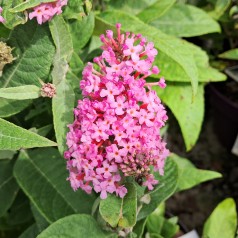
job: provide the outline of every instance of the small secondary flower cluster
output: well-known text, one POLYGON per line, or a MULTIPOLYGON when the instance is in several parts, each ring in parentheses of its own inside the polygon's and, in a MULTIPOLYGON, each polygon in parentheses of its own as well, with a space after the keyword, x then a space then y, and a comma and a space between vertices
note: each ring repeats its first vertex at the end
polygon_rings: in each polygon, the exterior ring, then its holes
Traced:
POLYGON ((164 162, 169 152, 165 147, 166 143, 162 141, 160 134, 160 129, 164 124, 167 118, 165 109, 155 91, 151 90, 151 86, 158 85, 163 88, 167 85, 162 77, 158 83, 146 83, 145 78, 152 74, 158 74, 160 70, 155 66, 151 66, 157 53, 152 42, 147 42, 140 34, 136 35, 131 33, 121 34, 120 29, 120 24, 117 24, 117 38, 113 38, 113 31, 107 30, 106 35, 101 35, 102 46, 103 52, 101 56, 94 58, 95 68, 92 63, 88 63, 83 72, 83 78, 80 83, 84 99, 78 101, 78 106, 74 111, 75 119, 74 123, 69 126, 69 131, 67 135, 67 144, 69 149, 63 154, 67 160, 67 167, 70 173, 69 178, 71 185, 74 190, 80 188, 90 194, 93 188, 96 192, 100 192, 100 196, 103 200, 107 197, 107 193, 116 193, 117 196, 124 197, 127 192, 127 190, 123 184, 123 179, 128 176, 132 176, 140 185, 147 186, 150 191, 158 183, 151 170, 152 165, 156 171, 163 175, 164 162))
POLYGON ((58 15, 62 13, 62 7, 66 5, 67 5, 68 0, 58 0, 55 2, 45 3, 41 3, 41 4, 33 8, 33 12, 29 13, 29 19, 34 19, 32 18, 36 17, 38 24, 41 24, 51 20, 52 19, 54 15, 58 15))
MULTIPOLYGON (((0 23, 4 23, 5 21, 5 20, 0 14, 0 19, 0 23)), ((1 6, 0 9, 0 13, 1 14, 3 10, 1 6)))

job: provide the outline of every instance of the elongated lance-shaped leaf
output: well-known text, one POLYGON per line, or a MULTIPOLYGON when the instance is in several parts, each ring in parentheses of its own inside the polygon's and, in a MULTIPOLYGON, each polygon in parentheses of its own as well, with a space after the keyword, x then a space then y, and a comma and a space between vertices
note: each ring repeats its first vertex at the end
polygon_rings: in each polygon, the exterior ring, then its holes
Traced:
MULTIPOLYGON (((158 1, 158 0, 141 0, 142 1, 134 0, 121 0, 119 1, 109 1, 108 4, 107 3, 109 9, 121 10, 126 12, 132 15, 137 14, 142 11, 146 8, 152 5, 158 1)), ((159 1, 163 1, 161 0, 159 0, 159 1)), ((166 0, 168 1, 170 0, 166 0)))
POLYGON ((54 2, 57 0, 29 0, 25 1, 19 4, 13 8, 8 11, 15 13, 18 12, 22 12, 27 9, 32 8, 41 4, 42 3, 54 2))
POLYGON ((139 221, 138 220, 136 224, 133 228, 133 233, 134 231, 135 235, 136 233, 138 238, 142 238, 143 236, 146 224, 147 218, 146 218, 144 219, 143 219, 139 221))
POLYGON ((40 88, 34 85, 25 85, 27 86, 23 86, 4 88, 0 88, 0 98, 13 99, 17 100, 34 99, 39 97, 40 95, 40 88))
POLYGON ((38 229, 39 231, 39 233, 43 231, 45 229, 50 225, 48 221, 43 217, 34 204, 31 203, 31 210, 35 221, 38 229))
POLYGON ((39 231, 36 223, 33 224, 26 229, 19 237, 20 238, 35 238, 39 233, 39 231))
POLYGON ((226 75, 220 72, 216 69, 211 67, 209 64, 209 58, 206 52, 199 47, 198 46, 186 41, 184 41, 184 43, 189 49, 191 53, 192 51, 198 70, 199 83, 200 82, 205 82, 222 81, 226 80, 226 75))
POLYGON ((31 104, 31 100, 20 100, 22 101, 17 100, 7 99, 1 98, 0 103, 0 116, 1 118, 5 118, 16 114, 20 112, 24 109, 31 104))
POLYGON ((157 29, 142 22, 142 21, 135 17, 119 11, 108 11, 96 16, 96 21, 95 34, 101 34, 103 30, 110 28, 114 28, 114 24, 118 22, 122 23, 122 31, 130 31, 135 33, 139 33, 148 38, 148 40, 154 42, 155 47, 157 48, 159 52, 156 58, 155 63, 161 70, 161 74, 167 78, 173 81, 190 81, 192 85, 193 91, 193 95, 197 94, 198 80, 198 72, 196 64, 193 55, 188 47, 181 40, 167 35, 163 33, 157 29), (167 76, 168 72, 170 74, 168 78, 167 76))
POLYGON ((194 166, 188 159, 182 158, 177 155, 173 154, 170 155, 171 159, 175 161, 178 167, 179 175, 178 182, 177 191, 185 190, 193 187, 203 182, 214 179, 223 177, 220 173, 213 171, 199 169, 194 166))
POLYGON ((0 161, 3 160, 8 159, 6 160, 11 160, 16 152, 17 151, 11 150, 0 150, 0 161))
POLYGON ((60 152, 63 153, 66 149, 66 134, 68 130, 67 127, 68 124, 72 123, 73 119, 73 111, 75 96, 73 89, 71 85, 68 81, 66 77, 67 72, 69 68, 68 63, 73 53, 73 45, 70 33, 67 25, 64 20, 61 16, 56 16, 50 23, 50 28, 51 32, 56 48, 56 52, 53 63, 54 67, 52 73, 53 82, 56 87, 56 95, 53 99, 53 106, 52 104, 54 125, 57 140, 60 152))
POLYGON ((12 160, 0 160, 0 217, 1 217, 5 214, 12 204, 16 196, 19 189, 19 187, 12 173, 13 169, 14 161, 12 160))
POLYGON ((138 14, 137 13, 137 17, 141 19, 143 22, 148 23, 160 17, 166 13, 174 4, 177 1, 175 0, 161 0, 156 2, 150 6, 146 8, 138 14))
POLYGON ((225 52, 219 55, 219 58, 234 60, 238 60, 238 48, 234 49, 233 49, 225 52))
POLYGON ((14 168, 14 175, 18 183, 33 204, 47 222, 51 223, 65 216, 76 213, 91 213, 91 208, 96 196, 93 194, 89 195, 81 190, 74 192, 66 179, 68 175, 64 159, 59 154, 58 150, 51 148, 32 150, 27 154, 22 152, 19 156, 14 168))
POLYGON ((108 238, 106 237, 114 238, 119 237, 114 233, 110 233, 103 231, 93 217, 89 216, 90 215, 79 214, 75 214, 63 218, 57 221, 51 225, 39 235, 36 237, 38 238, 63 237, 72 238, 78 237, 76 238, 87 238, 85 237, 94 238, 108 238))
POLYGON ((220 32, 221 30, 219 24, 210 16, 206 12, 199 8, 186 4, 176 4, 170 8, 168 12, 164 15, 150 22, 150 24, 167 34, 180 37, 190 37, 202 35, 215 32, 220 32))
POLYGON ((15 125, 5 120, 1 119, 0 120, 0 150, 17 150, 23 148, 44 147, 50 146, 54 146, 58 145, 56 143, 36 134, 25 129, 15 125))
POLYGON ((63 153, 66 149, 66 135, 68 131, 68 129, 67 125, 73 122, 73 110, 75 98, 75 95, 72 87, 68 81, 61 81, 56 87, 57 91, 57 95, 54 97, 53 102, 52 109, 53 107, 53 117, 54 125, 58 147, 61 153, 63 154, 63 153))

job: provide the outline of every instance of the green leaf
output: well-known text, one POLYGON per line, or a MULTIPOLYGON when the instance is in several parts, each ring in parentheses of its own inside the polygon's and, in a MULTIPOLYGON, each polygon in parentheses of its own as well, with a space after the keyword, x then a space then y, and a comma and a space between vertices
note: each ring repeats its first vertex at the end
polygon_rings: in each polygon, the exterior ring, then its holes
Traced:
POLYGON ((38 234, 48 227, 49 226, 49 222, 43 217, 34 204, 31 203, 31 210, 33 214, 34 218, 36 222, 38 233, 38 234))
POLYGON ((114 195, 108 195, 107 199, 101 200, 99 208, 100 213, 104 220, 109 223, 112 227, 116 227, 117 225, 124 228, 132 227, 134 226, 136 222, 137 204, 137 197, 135 185, 131 183, 126 183, 126 187, 128 191, 125 197, 122 199, 114 195))
POLYGON ((137 238, 142 238, 144 232, 147 219, 143 219, 139 221, 138 220, 135 226, 133 227, 133 231, 136 235, 137 233, 137 238))
MULTIPOLYGON (((226 75, 222 73, 220 73, 217 69, 210 67, 209 62, 209 58, 206 52, 196 45, 193 44, 187 41, 182 41, 183 45, 186 46, 188 52, 189 51, 193 56, 193 58, 197 67, 198 73, 198 78, 199 82, 211 82, 222 81, 226 80, 226 75)), ((157 64, 158 65, 159 65, 161 69, 162 68, 170 67, 171 69, 171 66, 175 69, 171 70, 167 70, 165 74, 164 72, 163 74, 168 81, 177 81, 184 82, 189 81, 180 77, 180 73, 178 68, 171 62, 169 66, 162 58, 157 64)), ((151 77, 155 78, 159 78, 158 77, 157 75, 151 75, 151 77)))
POLYGON ((158 234, 154 233, 150 233, 149 236, 151 238, 164 238, 164 237, 158 234))
POLYGON ((167 238, 171 238, 175 237, 176 233, 179 231, 179 227, 178 225, 173 223, 169 220, 168 219, 164 219, 163 228, 162 226, 161 234, 162 236, 167 238))
POLYGON ((4 215, 5 212, 9 209, 13 202, 16 197, 19 188, 12 174, 14 161, 8 160, 1 160, 0 163, 0 217, 4 215))
POLYGON ((224 74, 220 72, 216 69, 209 66, 205 67, 198 68, 199 72, 199 81, 202 82, 214 82, 225 81, 227 78, 228 77, 224 74))
POLYGON ((3 11, 1 15, 4 17, 5 21, 3 24, 4 24, 6 28, 12 29, 18 25, 21 24, 25 24, 27 20, 27 18, 24 13, 14 13, 10 12, 10 9, 23 2, 23 0, 11 0, 13 1, 7 0, 9 1, 1 1, 1 6, 3 9, 3 11))
POLYGON ((8 65, 4 68, 2 77, 0 79, 0 87, 13 87, 25 85, 35 85, 40 86, 39 79, 47 79, 50 69, 54 52, 54 47, 49 34, 47 24, 45 24, 42 26, 36 25, 35 21, 30 21, 24 25, 18 26, 12 31, 10 39, 8 45, 15 49, 14 51, 17 59, 10 65, 8 65))
POLYGON ((66 19, 71 19, 82 20, 82 16, 86 13, 84 13, 83 2, 82 0, 75 0, 73 1, 68 1, 66 8, 63 13, 63 17, 66 19))
POLYGON ((40 88, 34 85, 25 85, 27 86, 23 86, 4 88, 0 88, 0 98, 13 99, 17 100, 34 99, 39 97, 40 95, 40 88))
POLYGON ((135 0, 122 0, 118 1, 109 1, 109 3, 107 5, 109 9, 121 10, 126 12, 130 14, 137 14, 142 11, 146 8, 157 2, 159 0, 139 0, 141 1, 135 0))
POLYGON ((108 194, 108 196, 107 198, 100 201, 99 210, 100 213, 102 217, 110 226, 115 227, 117 226, 120 218, 123 201, 124 200, 115 195, 108 194))
POLYGON ((81 59, 78 54, 74 52, 70 61, 70 67, 68 72, 66 76, 68 82, 70 82, 71 86, 72 86, 77 100, 79 100, 81 96, 81 91, 79 87, 79 84, 82 73, 84 66, 84 65, 81 59))
POLYGON ((197 169, 190 161, 184 158, 179 157, 178 155, 172 154, 171 159, 175 161, 178 167, 179 175, 177 191, 185 190, 193 187, 203 182, 214 179, 223 177, 220 173, 213 171, 197 169))
POLYGON ((161 234, 162 229, 165 219, 164 217, 157 215, 152 213, 152 214, 148 216, 147 220, 146 227, 149 233, 152 233, 161 234))
POLYGON ((38 227, 37 226, 35 222, 34 224, 33 224, 24 231, 19 237, 20 238, 35 238, 39 233, 38 227))
POLYGON ((192 103, 191 101, 192 95, 191 89, 189 84, 182 83, 180 84, 174 84, 168 83, 167 87, 162 90, 157 87, 152 87, 158 94, 161 99, 171 110, 177 119, 181 129, 187 150, 190 150, 195 144, 199 136, 203 120, 204 114, 204 85, 200 84, 198 88, 198 92, 192 103))
POLYGON ((44 218, 50 223, 55 221, 62 217, 75 213, 91 213, 91 208, 95 199, 95 195, 88 195, 81 190, 74 192, 66 180, 68 172, 66 170, 66 165, 64 160, 56 149, 50 148, 46 149, 41 149, 29 151, 29 157, 21 153, 14 167, 14 175, 18 183, 34 205, 44 218))
POLYGON ((13 8, 8 11, 15 13, 20 12, 26 11, 24 10, 31 8, 32 8, 41 4, 42 3, 54 2, 57 0, 28 0, 26 1, 25 1, 19 4, 13 8))
POLYGON ((44 126, 40 128, 36 129, 36 133, 40 135, 40 136, 44 136, 44 137, 50 132, 53 127, 53 125, 51 124, 44 126))
POLYGON ((17 194, 16 198, 13 203, 9 210, 5 214, 3 217, 0 217, 0 229, 3 230, 7 230, 19 228, 20 225, 23 225, 31 223, 33 219, 32 214, 30 209, 29 200, 21 190, 17 193, 17 194))
POLYGON ((86 45, 90 38, 93 32, 95 23, 95 18, 93 12, 92 12, 87 16, 83 17, 83 19, 82 20, 78 20, 70 21, 69 28, 71 35, 73 43, 73 47, 76 53, 78 53, 80 49, 84 47, 86 45))
POLYGON ((84 215, 74 214, 76 215, 71 215, 63 218, 57 221, 51 225, 44 231, 39 235, 38 234, 37 238, 54 238, 59 237, 76 238, 74 237, 80 238, 91 237, 104 238, 109 237, 114 238, 118 236, 103 232, 97 223, 94 219, 94 218, 88 215, 84 215))
POLYGON ((159 204, 171 196, 175 191, 177 186, 178 174, 178 169, 176 163, 169 158, 166 160, 164 176, 159 176, 158 173, 155 173, 156 179, 160 180, 159 181, 158 188, 153 191, 151 193, 150 192, 151 200, 149 204, 144 204, 138 215, 138 220, 145 218, 157 208, 159 204))
POLYGON ((216 2, 215 0, 215 5, 214 10, 209 12, 209 15, 215 19, 218 20, 225 12, 231 4, 232 1, 230 0, 217 0, 216 2))
MULTIPOLYGON (((63 16, 58 15, 51 21, 50 22, 50 29, 53 40, 56 47, 56 52, 54 58, 54 64, 55 64, 63 60, 67 61, 68 63, 71 58, 73 53, 73 47, 72 40, 70 35, 68 26, 62 17, 63 16)), ((56 81, 56 84, 60 82, 61 78, 56 81)), ((66 71, 62 68, 62 72, 66 71)))
POLYGON ((170 35, 181 37, 189 37, 202 35, 215 32, 220 32, 221 30, 219 24, 211 17, 204 11, 194 6, 186 4, 175 4, 166 14, 151 22, 150 24, 164 32, 170 35))
POLYGON ((219 58, 228 59, 234 60, 238 60, 238 47, 237 49, 233 49, 225 52, 219 55, 219 58))
POLYGON ((23 101, 15 100, 5 99, 1 99, 0 102, 0 117, 4 118, 7 117, 14 115, 20 112, 24 109, 30 105, 31 101, 32 100, 21 100, 23 101))
POLYGON ((203 231, 203 237, 206 238, 214 238, 212 237, 221 238, 230 238, 235 236, 237 223, 237 219, 236 206, 235 202, 232 198, 228 198, 224 200, 215 208, 215 209, 210 216, 206 222, 203 231))
POLYGON ((68 27, 64 20, 61 16, 56 16, 50 23, 50 28, 51 32, 56 48, 56 52, 53 63, 54 67, 52 73, 53 82, 56 87, 57 95, 53 99, 52 105, 54 126, 57 140, 60 152, 63 153, 66 149, 66 134, 68 130, 67 125, 73 122, 73 112, 75 96, 73 89, 69 82, 67 81, 66 76, 69 67, 68 63, 70 60, 73 53, 73 46, 68 27))
POLYGON ((148 23, 160 17, 166 13, 174 4, 177 1, 175 0, 161 0, 154 3, 154 4, 148 7, 138 14, 137 17, 141 19, 143 22, 148 23))
MULTIPOLYGON (((41 98, 35 101, 34 102, 34 107, 29 110, 26 114, 24 118, 27 121, 32 119, 35 118, 35 119, 40 118, 40 115, 44 113, 51 113, 51 106, 48 102, 48 100, 43 99, 45 98, 41 98)), ((48 122, 49 121, 45 122, 48 123, 48 122)))
POLYGON ((134 184, 132 183, 128 183, 127 182, 126 187, 128 191, 124 198, 123 199, 122 209, 121 214, 118 225, 121 227, 126 228, 132 227, 136 224, 137 214, 137 197, 136 188, 134 184))
POLYGON ((59 150, 63 155, 63 152, 67 149, 66 146, 66 133, 68 132, 68 128, 67 125, 73 122, 73 112, 75 97, 75 95, 72 87, 68 81, 61 81, 57 86, 57 94, 53 99, 53 104, 52 104, 54 120, 54 125, 58 146, 59 150))
POLYGON ((5 120, 1 119, 0 120, 0 150, 17 150, 23 148, 43 147, 52 146, 56 146, 56 143, 38 135, 25 129, 15 125, 5 120))
POLYGON ((5 159, 10 159, 8 160, 12 159, 16 152, 17 151, 7 150, 0 150, 0 160, 5 159))
POLYGON ((166 219, 163 214, 161 214, 158 212, 154 212, 148 216, 146 226, 147 229, 150 234, 155 234, 160 235, 163 237, 169 238, 173 238, 178 231, 179 231, 179 226, 175 223, 177 222, 173 222, 169 219, 166 219))
MULTIPOLYGON (((84 64, 79 56, 76 52, 73 52, 72 59, 71 57, 70 64, 70 70, 77 76, 82 73, 84 66, 84 64)), ((79 89, 79 80, 78 78, 77 86, 79 89)))
POLYGON ((190 48, 190 52, 192 52, 194 57, 194 59, 198 69, 199 82, 207 82, 222 81, 226 80, 226 75, 219 72, 217 69, 210 67, 209 62, 209 58, 206 52, 196 45, 193 44, 188 42, 183 42, 190 48))
POLYGON ((146 24, 141 21, 137 18, 129 15, 125 13, 118 11, 109 11, 103 13, 96 17, 96 29, 95 33, 98 34, 103 32, 101 31, 109 28, 107 27, 114 28, 113 24, 117 22, 122 22, 122 31, 131 31, 135 33, 140 33, 150 41, 154 42, 155 46, 159 52, 156 58, 155 63, 161 69, 161 73, 164 77, 173 81, 191 81, 194 95, 196 94, 198 85, 198 74, 197 67, 195 63, 194 58, 189 48, 181 40, 167 35, 163 33, 157 29, 146 24))
POLYGON ((0 26, 0 40, 3 41, 4 39, 8 39, 10 32, 11 32, 10 29, 6 28, 2 23, 0 26))

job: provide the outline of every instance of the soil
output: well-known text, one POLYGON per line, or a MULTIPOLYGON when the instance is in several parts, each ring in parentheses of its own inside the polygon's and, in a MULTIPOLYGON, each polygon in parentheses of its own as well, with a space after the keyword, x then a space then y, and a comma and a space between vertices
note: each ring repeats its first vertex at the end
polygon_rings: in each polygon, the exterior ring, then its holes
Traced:
POLYGON ((203 125, 199 139, 196 145, 190 152, 186 152, 180 129, 176 120, 172 115, 169 116, 168 146, 171 151, 176 153, 183 157, 188 158, 197 167, 201 169, 212 170, 220 172, 223 176, 223 178, 214 180, 207 182, 188 190, 178 193, 167 201, 167 211, 179 217, 180 223, 189 231, 195 228, 201 235, 202 233, 203 225, 217 204, 227 197, 233 197, 238 203, 238 157, 230 153, 219 141, 214 131, 214 114, 208 97, 206 96, 206 112, 203 125))

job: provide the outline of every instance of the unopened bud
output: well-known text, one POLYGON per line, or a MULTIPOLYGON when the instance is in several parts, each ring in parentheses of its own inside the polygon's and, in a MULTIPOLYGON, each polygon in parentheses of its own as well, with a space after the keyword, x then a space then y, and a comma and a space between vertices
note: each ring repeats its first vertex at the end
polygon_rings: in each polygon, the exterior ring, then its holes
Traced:
POLYGON ((53 98, 56 94, 56 89, 55 85, 50 83, 45 83, 47 84, 43 84, 41 90, 41 95, 42 97, 46 97, 53 98))
POLYGON ((149 194, 145 194, 142 198, 141 196, 140 202, 147 204, 149 204, 151 200, 151 196, 149 194))

